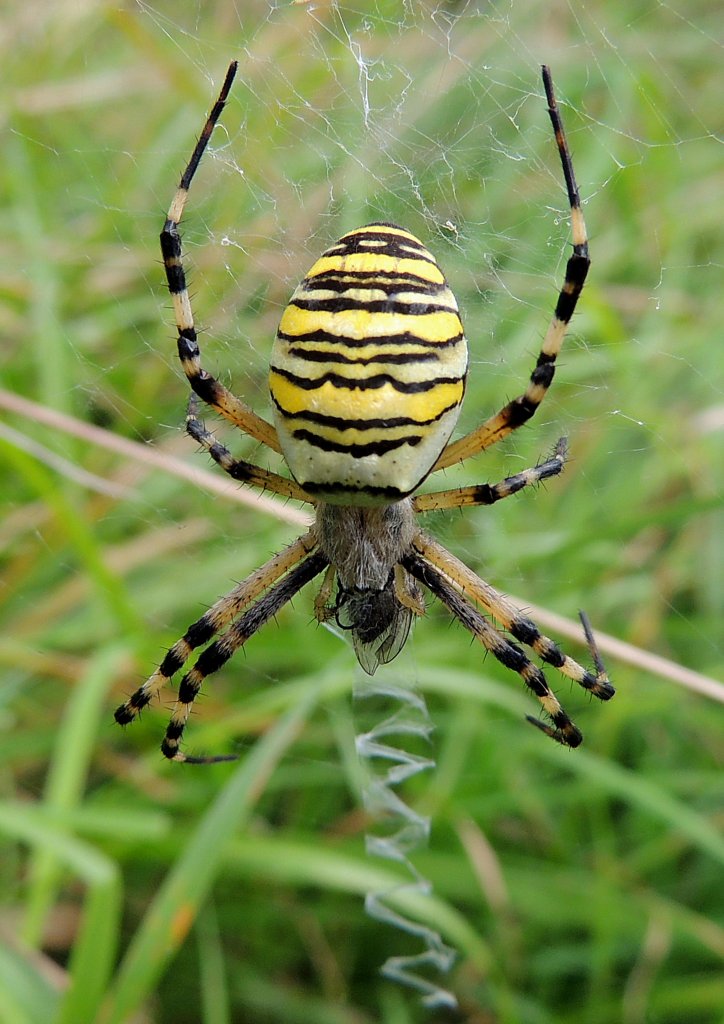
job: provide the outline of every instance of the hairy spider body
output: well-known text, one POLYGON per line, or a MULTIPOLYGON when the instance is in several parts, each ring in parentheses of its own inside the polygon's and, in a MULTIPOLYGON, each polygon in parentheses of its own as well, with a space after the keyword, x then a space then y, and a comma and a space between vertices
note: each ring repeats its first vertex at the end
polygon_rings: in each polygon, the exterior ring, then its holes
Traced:
POLYGON ((371 675, 380 663, 390 662, 402 648, 409 632, 414 612, 424 614, 423 595, 401 565, 403 557, 410 553, 417 529, 410 499, 375 507, 341 506, 322 503, 317 505, 315 527, 318 542, 337 578, 336 598, 332 605, 317 603, 318 619, 334 618, 341 629, 350 629, 356 655, 362 667, 371 675))
POLYGON ((179 748, 190 710, 206 676, 217 670, 308 582, 325 572, 314 606, 318 622, 330 620, 351 633, 356 656, 366 673, 393 659, 405 643, 414 617, 424 615, 423 588, 434 594, 499 663, 518 673, 539 702, 548 720, 528 719, 556 741, 575 748, 583 738, 548 686, 543 670, 531 661, 524 648, 603 701, 614 695, 586 616, 580 615, 595 671, 591 672, 567 655, 511 603, 417 525, 417 514, 436 509, 491 504, 561 472, 567 455, 563 438, 547 460, 500 481, 411 496, 429 474, 475 455, 507 436, 533 416, 552 382, 557 357, 589 268, 587 236, 571 161, 548 69, 543 67, 543 81, 570 204, 573 248, 556 306, 526 390, 458 441, 449 442, 462 402, 468 366, 467 346, 456 302, 434 257, 412 233, 380 221, 347 233, 318 259, 294 292, 282 316, 272 354, 269 380, 275 425, 265 421, 201 367, 201 359, 183 265, 179 226, 194 174, 226 102, 238 65, 232 63, 173 199, 161 236, 161 248, 178 331, 178 354, 192 391, 187 417, 187 432, 236 480, 315 506, 315 521, 310 530, 220 598, 170 649, 157 669, 115 712, 120 725, 132 721, 199 647, 206 647, 182 679, 161 749, 170 760, 205 762, 220 758, 191 758, 179 748), (293 479, 234 458, 199 419, 197 398, 252 437, 283 455, 293 479))

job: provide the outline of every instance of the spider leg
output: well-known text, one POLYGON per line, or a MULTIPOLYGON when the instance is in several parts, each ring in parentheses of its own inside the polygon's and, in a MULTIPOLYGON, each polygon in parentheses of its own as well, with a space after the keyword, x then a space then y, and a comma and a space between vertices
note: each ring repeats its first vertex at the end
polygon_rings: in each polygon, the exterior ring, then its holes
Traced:
POLYGON ((413 539, 412 548, 418 555, 441 571, 461 589, 465 595, 480 605, 492 616, 517 640, 529 647, 545 662, 556 668, 561 674, 574 681, 600 699, 608 701, 616 692, 604 669, 587 618, 583 627, 596 669, 595 675, 568 656, 549 638, 541 633, 533 621, 523 614, 505 597, 474 573, 462 562, 425 532, 420 530, 413 539))
POLYGON ((330 564, 325 573, 322 584, 319 591, 314 600, 314 612, 317 622, 322 623, 326 622, 334 618, 335 613, 334 608, 330 606, 336 575, 336 570, 335 566, 330 564))
POLYGON ((504 666, 519 673, 526 685, 537 698, 554 725, 541 724, 545 732, 560 743, 570 747, 577 747, 582 741, 582 735, 563 709, 549 687, 542 670, 530 661, 521 648, 504 637, 459 591, 455 589, 445 576, 426 559, 413 551, 401 559, 402 566, 446 605, 449 610, 474 637, 504 666))
POLYGON ((196 394, 191 394, 189 401, 186 422, 187 433, 200 444, 223 470, 235 480, 289 498, 316 505, 316 500, 306 493, 295 481, 243 460, 235 459, 226 447, 219 442, 213 433, 206 429, 205 425, 198 415, 198 403, 196 394))
POLYGON ((571 213, 573 252, 567 263, 564 281, 557 302, 554 314, 544 338, 536 364, 525 392, 508 403, 480 426, 460 439, 447 445, 433 467, 433 471, 440 470, 470 457, 493 445, 527 422, 534 414, 542 402, 553 380, 556 359, 560 351, 590 266, 587 234, 571 157, 560 114, 556 101, 549 67, 543 66, 542 72, 549 113, 563 170, 571 213))
POLYGON ((490 505, 527 487, 561 473, 567 457, 567 438, 560 438, 549 459, 523 471, 513 475, 496 484, 482 484, 418 495, 412 502, 415 513, 468 506, 490 505))
POLYGON ((193 763, 209 763, 220 759, 213 757, 196 758, 184 755, 179 748, 186 723, 194 700, 198 694, 205 678, 218 670, 272 617, 299 592, 302 587, 320 573, 329 563, 322 551, 317 550, 304 559, 268 590, 230 626, 225 634, 215 641, 201 653, 192 669, 185 674, 180 683, 176 703, 161 746, 163 755, 172 760, 193 763))
POLYGON ((399 603, 420 617, 424 616, 426 611, 423 594, 398 562, 394 567, 394 592, 399 603))
POLYGON ((206 643, 223 630, 253 601, 285 573, 313 551, 316 545, 316 538, 311 530, 264 564, 217 601, 186 632, 169 650, 158 668, 115 712, 115 721, 122 725, 132 722, 160 691, 173 675, 181 669, 194 650, 206 643))
POLYGON ((178 336, 178 352, 182 367, 193 391, 207 404, 243 431, 279 453, 280 447, 276 432, 273 426, 254 413, 252 409, 230 392, 201 366, 200 353, 192 308, 183 265, 181 240, 179 229, 192 181, 215 126, 224 108, 238 65, 236 61, 229 66, 220 94, 209 115, 173 199, 160 235, 160 243, 168 286, 172 299, 178 336))

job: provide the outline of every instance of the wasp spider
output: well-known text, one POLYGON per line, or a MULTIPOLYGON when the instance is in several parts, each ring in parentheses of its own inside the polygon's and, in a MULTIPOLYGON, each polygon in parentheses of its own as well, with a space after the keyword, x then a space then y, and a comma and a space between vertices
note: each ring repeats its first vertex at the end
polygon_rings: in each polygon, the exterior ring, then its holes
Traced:
POLYGON ((186 430, 235 480, 313 505, 316 517, 310 530, 219 599, 171 648, 150 678, 115 712, 120 725, 131 722, 200 646, 209 644, 183 678, 162 746, 163 755, 177 761, 208 761, 184 755, 179 746, 190 710, 206 676, 217 670, 308 582, 325 573, 314 607, 318 621, 332 620, 351 634, 357 658, 367 674, 396 657, 406 641, 413 618, 424 614, 423 588, 434 594, 498 662, 518 673, 540 703, 547 720, 529 720, 564 746, 576 747, 583 738, 550 689, 542 669, 533 663, 520 645, 603 701, 614 695, 585 616, 580 615, 596 671, 591 672, 566 655, 520 611, 417 525, 416 515, 429 510, 491 504, 560 472, 567 455, 562 439, 548 460, 493 485, 481 484, 411 496, 427 476, 488 449, 530 419, 543 400, 554 376, 555 363, 589 268, 587 237, 571 160, 548 68, 543 66, 543 81, 571 209, 573 249, 553 316, 526 390, 470 433, 449 444, 463 398, 468 364, 467 346, 457 304, 434 257, 414 235, 390 223, 373 223, 347 233, 317 260, 293 294, 283 314, 273 348, 269 379, 274 425, 263 420, 203 368, 183 266, 179 226, 195 172, 228 97, 238 64, 233 62, 171 204, 159 239, 178 332, 178 354, 192 390, 186 430), (284 456, 292 480, 233 457, 199 419, 198 398, 251 437, 284 456))

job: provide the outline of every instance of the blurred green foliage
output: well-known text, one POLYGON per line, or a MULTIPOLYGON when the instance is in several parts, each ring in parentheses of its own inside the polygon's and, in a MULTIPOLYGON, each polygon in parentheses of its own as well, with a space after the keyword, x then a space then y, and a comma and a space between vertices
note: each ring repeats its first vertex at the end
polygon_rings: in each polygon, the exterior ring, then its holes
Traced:
MULTIPOLYGON (((721 67, 715 4, 553 4, 310 4, 77 5, 16 5, 4 19, 0 310, 2 387, 59 412, 203 465, 180 430, 185 406, 156 239, 178 176, 230 58, 240 59, 240 77, 193 190, 183 228, 206 365, 267 415, 265 376, 272 335, 289 292, 324 246, 366 219, 392 219, 418 234, 438 256, 463 308, 473 360, 461 427, 470 428, 522 388, 550 314, 570 241, 565 198, 537 69, 552 64, 584 201, 594 265, 549 399, 529 428, 445 481, 496 480, 535 462, 565 432, 574 457, 562 478, 489 509, 431 517, 430 527, 495 586, 569 616, 584 606, 596 627, 704 674, 722 675, 722 313, 721 67)), ((311 622, 311 593, 300 596, 209 684, 187 735, 193 751, 239 753, 240 765, 182 770, 157 754, 171 696, 123 734, 110 713, 202 609, 294 536, 295 528, 272 515, 209 497, 183 480, 17 414, 2 420, 41 448, 21 449, 14 434, 1 435, 3 564, 0 711, 3 744, 0 1023, 81 1022, 395 1024, 417 1021, 705 1024, 722 1020, 721 962, 724 951, 721 705, 610 658, 618 696, 603 706, 556 682, 587 743, 575 753, 559 749, 522 722, 536 704, 434 606, 388 677, 414 683, 429 703, 436 768, 409 782, 400 795, 433 821, 430 845, 413 857, 435 894, 404 905, 460 952, 446 984, 459 998, 460 1014, 425 1011, 414 994, 379 977, 385 957, 418 952, 417 940, 366 917, 362 897, 408 876, 365 853, 364 836, 378 827, 364 815, 354 739, 367 712, 350 696, 359 679, 350 649, 311 622), (69 475, 69 465, 114 483, 110 494, 69 475)), ((224 434, 236 453, 276 464, 249 441, 224 434)))

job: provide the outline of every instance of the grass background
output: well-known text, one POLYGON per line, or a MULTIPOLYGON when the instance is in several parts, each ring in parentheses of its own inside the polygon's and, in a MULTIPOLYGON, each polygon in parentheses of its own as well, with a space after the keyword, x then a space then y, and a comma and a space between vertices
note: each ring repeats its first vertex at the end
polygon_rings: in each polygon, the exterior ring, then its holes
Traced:
MULTIPOLYGON (((413 855, 435 896, 398 895, 400 909, 439 932, 460 954, 445 984, 459 999, 459 1012, 424 1010, 415 994, 378 975, 386 956, 417 953, 420 942, 365 915, 363 895, 408 878, 403 869, 365 854, 364 773, 354 754, 354 735, 374 719, 351 694, 360 677, 349 648, 311 622, 311 594, 304 594, 211 681, 188 730, 190 750, 240 753, 239 764, 181 770, 158 755, 166 702, 122 733, 110 713, 203 608, 296 534, 292 509, 242 505, 179 477, 173 458, 203 469, 206 462, 181 432, 186 390, 177 368, 156 238, 177 178, 230 58, 241 59, 240 78, 192 194, 184 234, 206 364, 266 415, 265 372, 273 331, 289 292, 320 250, 349 228, 377 217, 402 222, 435 250, 463 306, 473 362, 461 427, 468 429, 522 387, 549 316, 570 240, 565 199, 538 78, 540 62, 552 64, 584 199, 594 264, 551 396, 530 428, 446 480, 496 480, 532 463, 566 432, 574 456, 563 477, 493 508, 433 517, 429 525, 459 555, 501 589, 568 617, 584 606, 598 629, 701 674, 722 677, 722 275, 721 84, 716 4, 607 3, 377 4, 69 4, 11 6, 3 25, 2 293, 2 601, 0 1022, 391 1022, 722 1022, 722 709, 716 699, 614 656, 607 659, 619 693, 604 707, 561 682, 556 688, 587 739, 576 753, 558 749, 521 720, 536 705, 435 606, 386 678, 416 688, 428 701, 435 768, 407 782, 400 795, 433 823, 429 846, 413 855), (80 421, 81 436, 42 416, 43 410, 80 421), (125 452, 106 447, 117 438, 141 444, 125 452), (37 404, 10 408, 8 394, 37 404)), ((235 453, 266 459, 249 441, 231 438, 235 453)))

